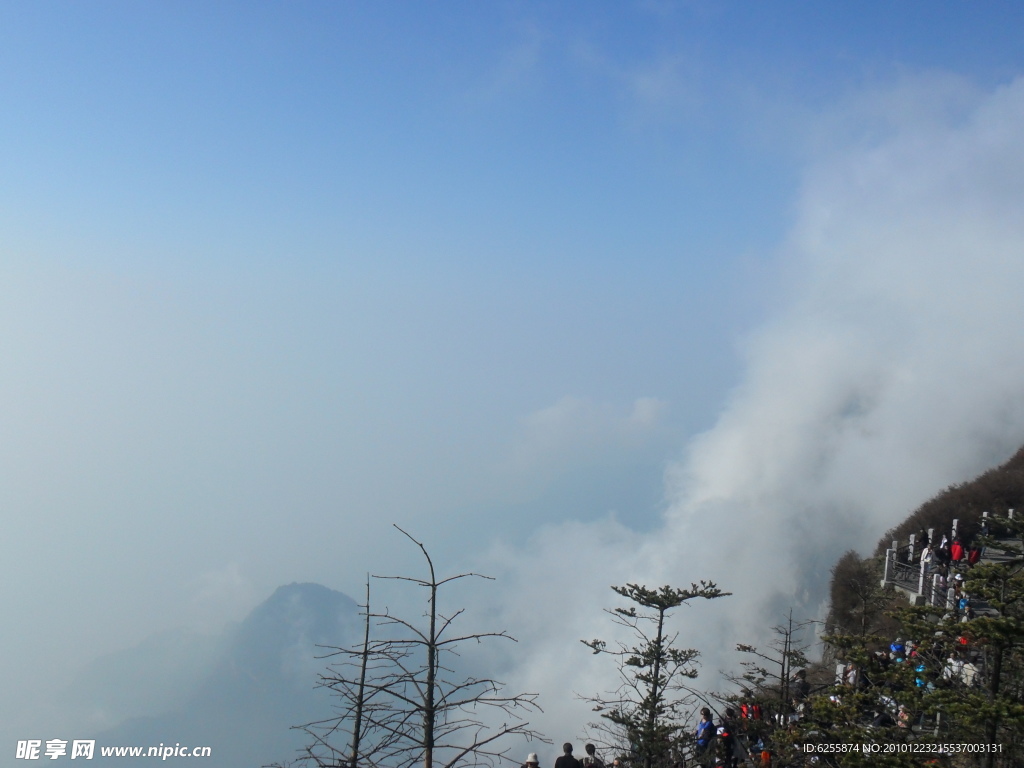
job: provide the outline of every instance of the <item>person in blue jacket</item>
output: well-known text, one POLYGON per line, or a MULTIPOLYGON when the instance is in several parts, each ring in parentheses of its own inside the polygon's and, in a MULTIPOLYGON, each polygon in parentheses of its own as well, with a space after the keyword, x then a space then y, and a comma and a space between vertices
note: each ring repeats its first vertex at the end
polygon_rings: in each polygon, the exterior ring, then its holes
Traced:
POLYGON ((698 755, 702 758, 711 754, 712 742, 716 733, 716 727, 709 709, 706 707, 701 709, 701 719, 696 728, 696 739, 698 755))

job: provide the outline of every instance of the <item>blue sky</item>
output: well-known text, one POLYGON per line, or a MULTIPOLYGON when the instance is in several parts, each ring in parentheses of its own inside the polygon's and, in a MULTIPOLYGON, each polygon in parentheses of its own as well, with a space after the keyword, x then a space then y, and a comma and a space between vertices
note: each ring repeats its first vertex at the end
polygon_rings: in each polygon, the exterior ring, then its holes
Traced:
POLYGON ((784 140, 796 113, 813 111, 858 88, 908 70, 946 69, 991 84, 1012 76, 1019 46, 1019 12, 1011 3, 980 10, 968 5, 860 4, 842 9, 811 4, 776 6, 717 3, 588 6, 499 4, 408 7, 349 4, 230 4, 8 5, 2 31, 5 111, 5 210, 19 213, 30 245, 66 256, 72 246, 125 262, 357 261, 394 259, 401 265, 540 263, 677 262, 686 254, 686 277, 699 279, 724 257, 772 245, 784 230, 796 178, 793 156, 802 149, 799 136, 784 140))
POLYGON ((776 244, 790 222, 807 117, 858 89, 917 70, 949 70, 989 85, 1011 78, 1019 61, 1021 12, 1013 4, 973 6, 875 3, 854 5, 717 3, 560 5, 496 4, 407 7, 363 4, 102 4, 11 5, 3 10, 3 75, 4 208, 21 248, 79 262, 205 270, 213 266, 338 264, 433 270, 622 270, 624 265, 666 271, 682 283, 716 278, 746 252, 762 253, 776 244))
MULTIPOLYGON (((720 497, 740 522, 751 508, 801 508, 807 478, 832 477, 803 456, 849 456, 889 497, 864 503, 862 528, 842 529, 861 545, 918 499, 999 459, 1020 441, 1010 387, 981 404, 950 383, 945 399, 888 399, 871 387, 911 379, 968 356, 1016 381, 1017 371, 987 344, 989 315, 1016 268, 1013 228, 1020 199, 1012 176, 1017 95, 1024 59, 1024 10, 1016 3, 486 3, 179 3, 9 3, 0 8, 0 195, 0 503, 9 527, 0 608, 25 619, 0 634, 19 668, 4 671, 25 686, 53 668, 42 702, 78 664, 181 623, 212 631, 285 582, 311 580, 352 591, 367 568, 394 570, 404 557, 387 544, 392 520, 429 532, 453 559, 494 547, 540 553, 546 537, 577 531, 584 543, 658 531, 720 497), (833 423, 829 404, 863 396, 888 415, 878 451, 805 425, 833 423), (926 424, 943 424, 962 449, 905 468, 906 485, 882 471, 926 424), (980 224, 1002 261, 985 262, 948 248, 980 224), (776 472, 735 458, 786 444, 792 433, 802 436, 776 472), (784 477, 748 505, 736 489, 784 477), (957 218, 956 189, 978 202, 970 217, 957 218), (803 375, 777 382, 772 363, 803 375), (976 279, 976 302, 958 303, 976 279)), ((816 508, 844 510, 865 476, 836 476, 815 493, 816 508)))

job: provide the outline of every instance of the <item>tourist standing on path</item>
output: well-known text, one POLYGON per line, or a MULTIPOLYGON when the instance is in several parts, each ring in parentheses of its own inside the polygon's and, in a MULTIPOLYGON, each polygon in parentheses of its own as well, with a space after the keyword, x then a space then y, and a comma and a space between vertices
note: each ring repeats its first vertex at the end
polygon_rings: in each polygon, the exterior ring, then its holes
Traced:
POLYGON ((950 550, 951 559, 955 564, 959 564, 964 559, 964 549, 961 541, 958 537, 953 540, 950 550))
POLYGON ((734 709, 726 708, 718 730, 718 736, 721 747, 721 764, 726 768, 738 768, 741 755, 741 751, 736 732, 737 724, 734 709))
POLYGON ((600 758, 596 756, 596 748, 594 744, 589 743, 585 745, 585 750, 586 754, 580 762, 584 768, 605 768, 605 764, 600 758))
POLYGON ((565 743, 563 746, 563 755, 556 759, 555 764, 555 768, 582 768, 580 761, 578 760, 572 755, 573 747, 571 743, 565 743))
POLYGON ((709 757, 713 759, 714 756, 712 748, 714 738, 716 734, 716 728, 709 708, 705 707, 701 709, 701 719, 696 728, 696 739, 698 760, 702 766, 707 763, 709 757))

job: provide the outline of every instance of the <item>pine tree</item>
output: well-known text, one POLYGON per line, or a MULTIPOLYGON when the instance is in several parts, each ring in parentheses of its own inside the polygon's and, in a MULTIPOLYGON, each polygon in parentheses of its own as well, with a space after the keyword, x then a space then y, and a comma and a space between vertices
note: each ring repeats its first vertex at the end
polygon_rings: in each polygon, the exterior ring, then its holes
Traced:
POLYGON ((602 696, 586 697, 604 721, 591 726, 606 736, 605 743, 621 749, 627 743, 633 760, 644 768, 660 768, 670 764, 673 751, 678 749, 680 732, 685 726, 684 707, 692 700, 685 682, 697 676, 697 650, 675 647, 679 634, 668 629, 667 623, 675 609, 696 598, 713 599, 728 595, 711 582, 702 581, 685 590, 665 585, 658 590, 635 584, 611 588, 619 595, 628 599, 633 605, 607 610, 617 624, 629 629, 634 637, 634 644, 617 643, 612 647, 604 640, 581 641, 596 653, 614 657, 618 665, 620 687, 602 696))

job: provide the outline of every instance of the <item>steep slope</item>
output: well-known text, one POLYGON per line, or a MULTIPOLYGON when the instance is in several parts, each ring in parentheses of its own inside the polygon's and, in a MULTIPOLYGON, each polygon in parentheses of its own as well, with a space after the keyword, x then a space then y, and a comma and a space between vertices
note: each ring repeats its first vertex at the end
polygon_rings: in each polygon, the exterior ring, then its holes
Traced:
POLYGON ((988 511, 991 515, 1005 516, 1009 508, 1024 511, 1024 448, 1021 448, 1012 458, 1002 465, 988 471, 971 481, 949 487, 922 505, 908 516, 903 522, 886 532, 879 541, 875 551, 876 556, 883 554, 894 538, 904 543, 910 534, 933 527, 938 531, 949 531, 953 520, 959 519, 959 531, 968 539, 977 533, 983 512, 988 511))
POLYGON ((894 539, 905 545, 909 536, 931 528, 935 528, 936 534, 950 532, 954 518, 958 521, 958 531, 966 542, 978 533, 983 511, 995 517, 1005 517, 1010 508, 1024 515, 1024 448, 1003 464, 985 472, 971 481, 948 487, 910 513, 902 522, 885 532, 878 542, 873 556, 861 559, 855 551, 846 552, 833 568, 830 587, 830 612, 826 625, 828 631, 862 632, 869 624, 879 631, 889 631, 885 613, 893 599, 877 592, 882 573, 882 557, 894 539))

